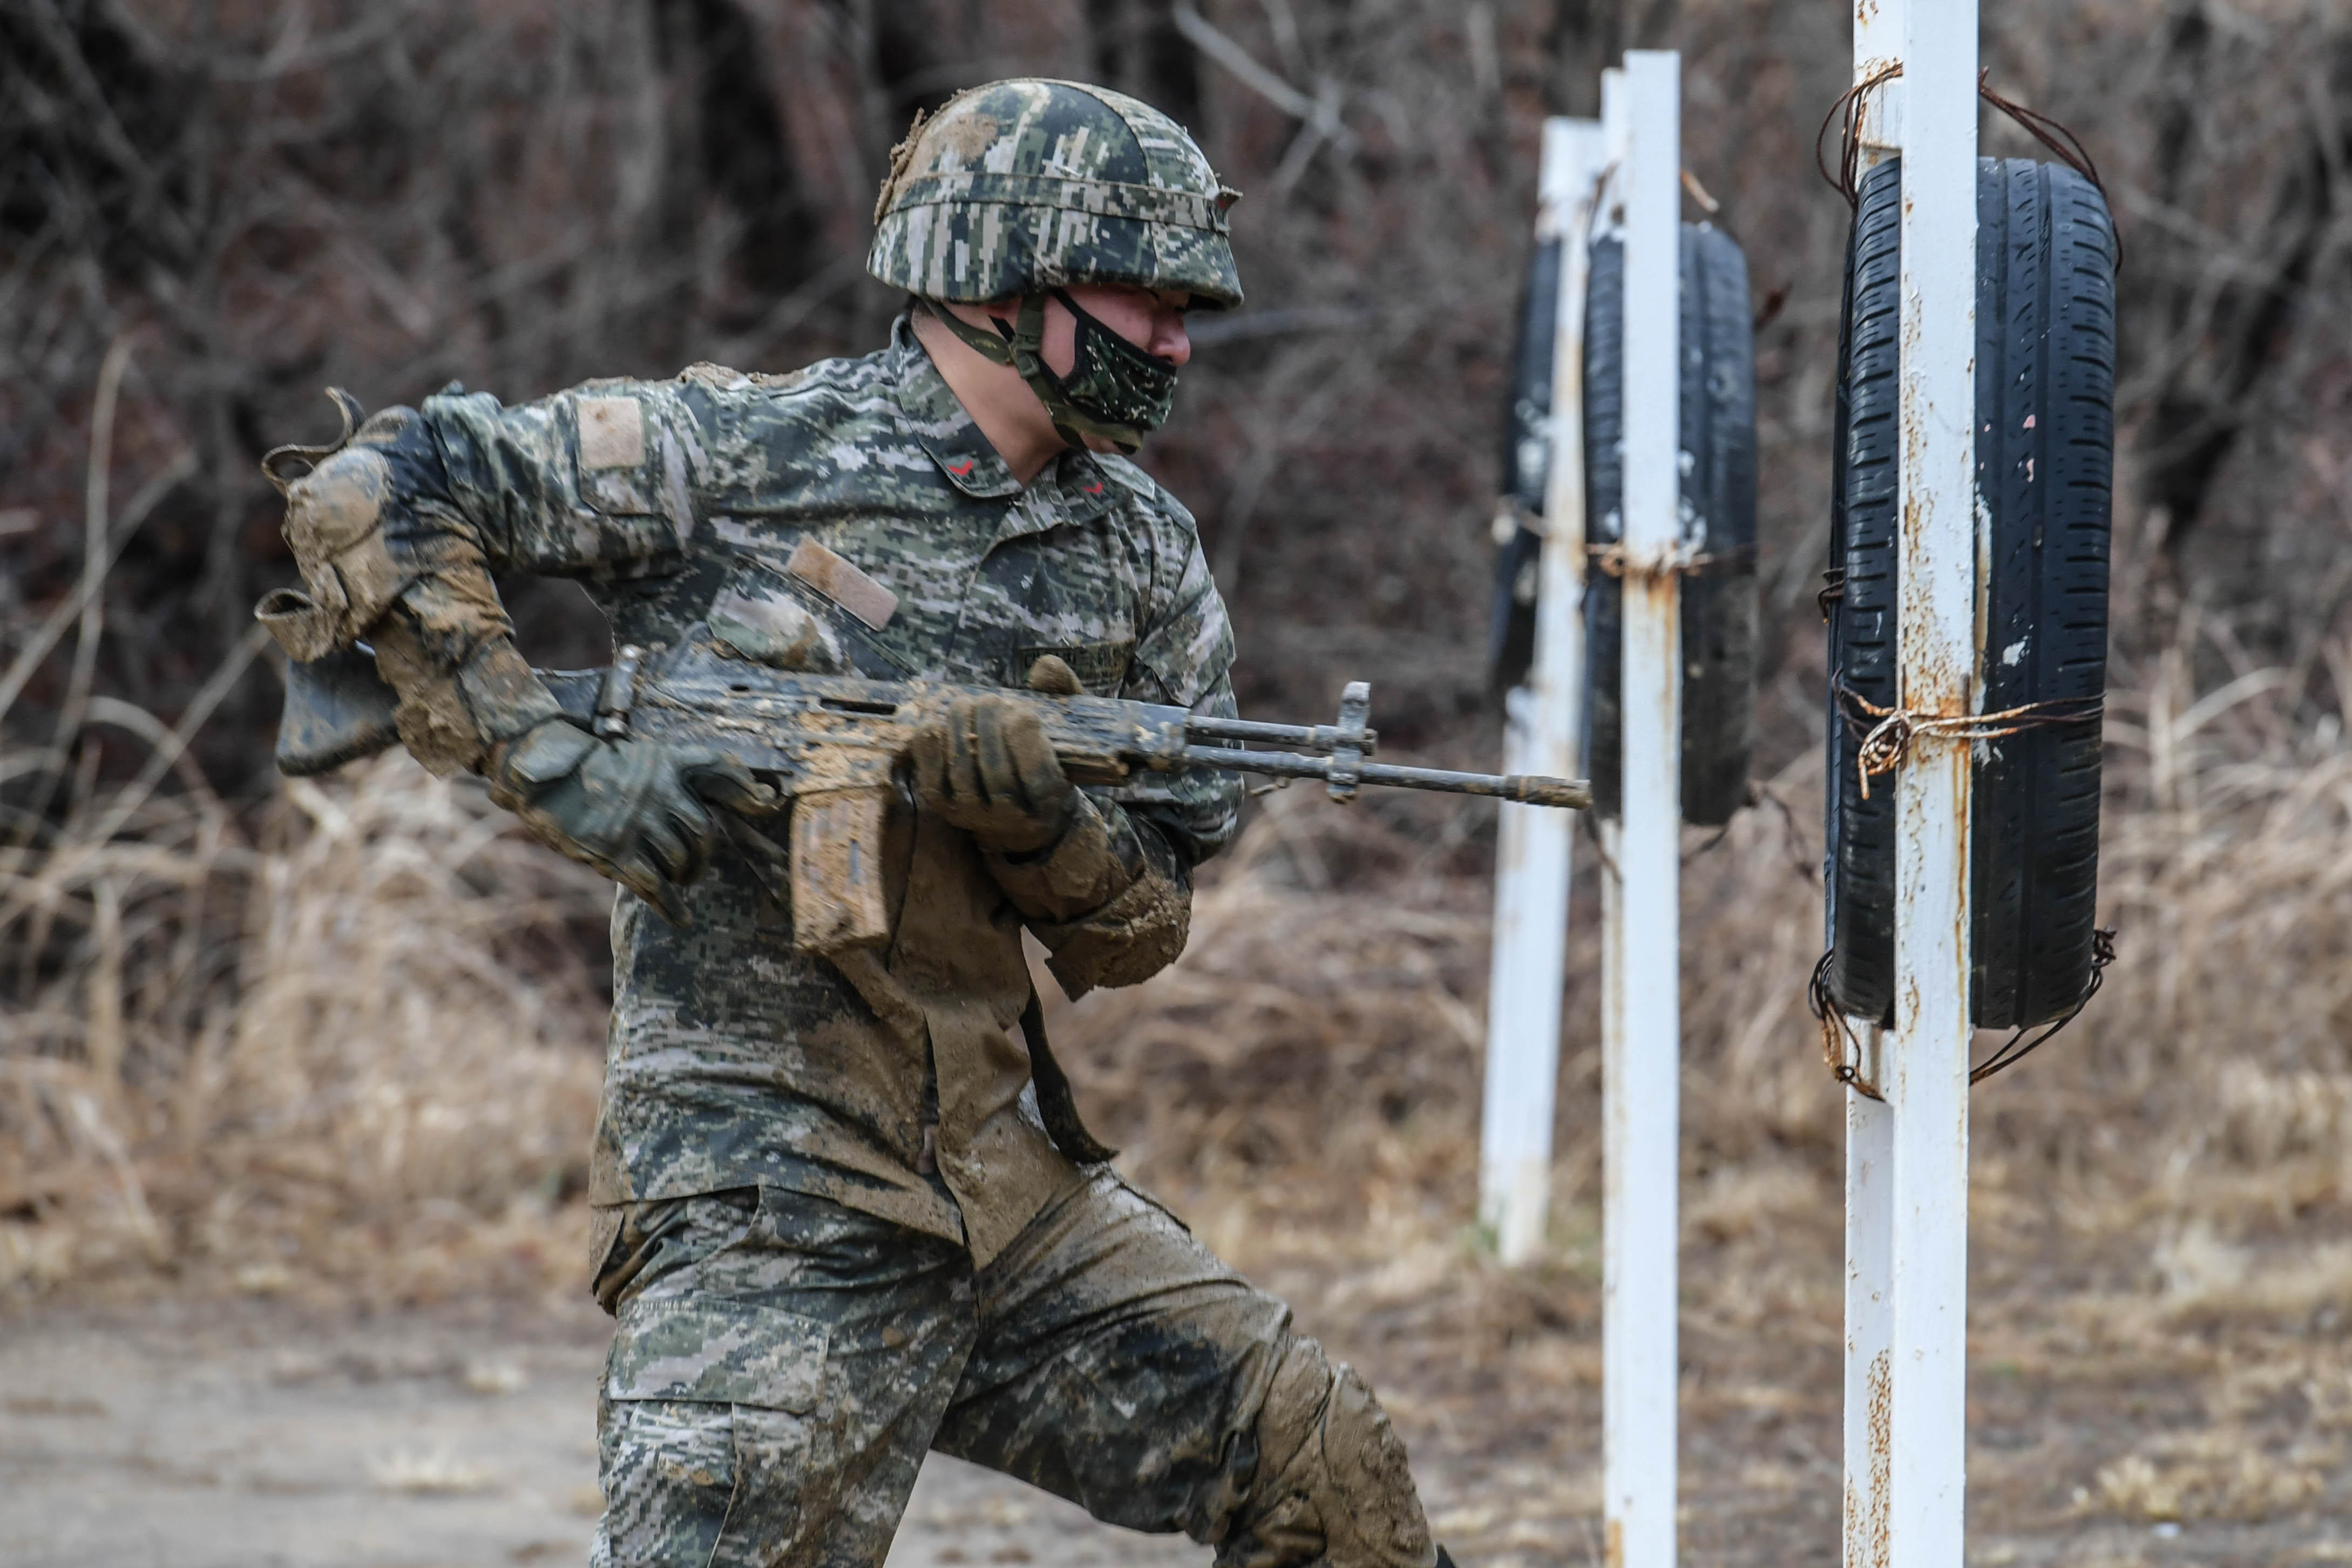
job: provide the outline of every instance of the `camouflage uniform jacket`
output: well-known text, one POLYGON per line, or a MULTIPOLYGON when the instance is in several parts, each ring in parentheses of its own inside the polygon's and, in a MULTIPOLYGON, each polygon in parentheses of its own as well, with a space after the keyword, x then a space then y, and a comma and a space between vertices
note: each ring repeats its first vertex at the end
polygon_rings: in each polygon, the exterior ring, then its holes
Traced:
MULTIPOLYGON (((456 391, 430 399, 398 433, 404 445, 429 432, 436 480, 395 484, 383 528, 404 559, 430 559, 454 529, 489 568, 578 578, 609 619, 615 641, 659 651, 698 635, 715 601, 816 615, 855 674, 1014 685, 1041 653, 1058 653, 1091 691, 1231 714, 1232 639, 1189 514, 1124 459, 1068 451, 1023 487, 971 420, 901 318, 887 350, 776 377, 698 365, 669 382, 598 382, 515 409, 456 391)), ((962 831, 902 805, 886 828, 887 885, 896 925, 888 946, 833 963, 794 951, 787 916, 727 852, 686 892, 692 926, 678 929, 625 890, 613 915, 615 994, 590 1195, 602 1207, 758 1185, 805 1191, 968 1246, 984 1264, 1076 1174, 1044 1132, 1017 1025, 1031 993, 1021 931, 1038 936, 1066 991, 1140 981, 1181 952, 1189 914, 1189 870, 1233 834, 1238 787, 1202 774, 1087 791, 1091 855, 1057 852, 1026 865, 983 853, 962 831), (1123 868, 1108 879, 1068 874, 1078 864, 1123 868)), ((480 614, 486 595, 443 572, 405 591, 428 647, 467 641, 435 621, 480 614)))

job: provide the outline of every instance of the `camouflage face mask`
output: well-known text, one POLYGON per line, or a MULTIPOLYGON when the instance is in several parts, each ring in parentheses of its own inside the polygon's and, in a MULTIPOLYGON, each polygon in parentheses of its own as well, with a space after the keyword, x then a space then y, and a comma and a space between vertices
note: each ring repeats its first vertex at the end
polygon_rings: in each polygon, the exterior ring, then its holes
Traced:
POLYGON ((1042 356, 1045 294, 1025 296, 1016 327, 995 322, 995 336, 967 324, 943 306, 930 307, 933 315, 970 346, 993 361, 1015 367, 1037 395, 1059 434, 1073 447, 1083 446, 1082 436, 1098 436, 1128 455, 1139 449, 1143 437, 1164 423, 1171 410, 1178 372, 1171 361, 1144 351, 1080 308, 1066 290, 1055 288, 1050 293, 1074 318, 1073 369, 1066 378, 1051 371, 1042 356))

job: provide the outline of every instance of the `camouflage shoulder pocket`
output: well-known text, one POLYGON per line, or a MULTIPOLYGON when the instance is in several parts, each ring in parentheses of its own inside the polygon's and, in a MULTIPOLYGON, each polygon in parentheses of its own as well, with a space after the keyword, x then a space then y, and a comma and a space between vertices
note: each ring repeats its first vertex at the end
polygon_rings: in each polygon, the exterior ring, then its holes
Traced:
POLYGON ((674 442, 664 441, 657 411, 648 405, 649 398, 627 382, 604 382, 587 385, 571 396, 579 492, 588 507, 610 515, 674 516, 684 500, 683 476, 673 472, 680 457, 674 442))

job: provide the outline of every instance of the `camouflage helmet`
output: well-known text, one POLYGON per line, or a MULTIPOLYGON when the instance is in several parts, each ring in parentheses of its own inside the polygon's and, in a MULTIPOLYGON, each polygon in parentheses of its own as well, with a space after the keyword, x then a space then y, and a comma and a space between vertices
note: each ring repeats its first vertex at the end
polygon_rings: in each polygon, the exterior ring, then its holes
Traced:
POLYGON ((1237 306, 1243 297, 1228 238, 1227 211, 1239 193, 1223 186, 1188 131, 1165 115, 1129 96, 1079 83, 1020 78, 968 89, 927 118, 920 115, 897 149, 877 201, 868 271, 884 282, 923 298, 975 304, 1080 283, 1113 283, 1191 292, 1199 306, 1237 306))

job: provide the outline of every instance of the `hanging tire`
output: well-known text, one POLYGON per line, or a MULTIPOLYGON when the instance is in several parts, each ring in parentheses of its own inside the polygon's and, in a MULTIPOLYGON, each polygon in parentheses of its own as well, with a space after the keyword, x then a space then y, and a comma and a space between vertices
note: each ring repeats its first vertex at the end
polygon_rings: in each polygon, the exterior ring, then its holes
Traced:
POLYGON ((1842 848, 1847 824, 1838 781, 1854 768, 1853 753, 1858 742, 1842 720, 1838 687, 1845 667, 1843 639, 1847 489, 1852 466, 1847 460, 1852 429, 1851 372, 1855 320, 1854 294, 1858 247, 1865 233, 1858 210, 1845 253, 1832 413, 1832 453, 1828 560, 1818 601, 1825 625, 1825 667, 1830 674, 1823 802, 1824 853, 1822 875, 1824 893, 1824 940, 1833 962, 1838 945, 1842 848))
MULTIPOLYGON (((1753 744, 1758 599, 1755 550, 1757 462, 1752 319, 1746 260, 1736 240, 1709 225, 1684 225, 1680 241, 1680 429, 1682 540, 1702 561, 1681 577, 1681 814, 1691 825, 1721 826, 1746 802, 1753 744)), ((1620 542, 1622 531, 1622 327, 1624 262, 1622 242, 1605 238, 1592 247, 1587 311, 1584 388, 1589 538, 1598 547, 1620 542)), ((1611 818, 1622 814, 1622 584, 1595 564, 1588 575, 1585 758, 1598 813, 1611 818)))
POLYGON ((1489 693, 1496 697, 1527 681, 1533 655, 1541 537, 1528 523, 1541 518, 1549 483, 1552 382, 1561 242, 1555 238, 1539 241, 1529 256, 1507 393, 1500 469, 1502 474, 1488 658, 1489 693))
MULTIPOLYGON (((1989 526, 1980 712, 2043 705, 2058 719, 1976 744, 1971 810, 1971 1008, 1979 1028, 2024 1028, 2066 1016, 2093 986, 2102 735, 2093 714, 2105 688, 2115 348, 2114 227, 2103 196, 2074 169, 2023 160, 1985 160, 1979 162, 1976 395, 1978 487, 1989 526)), ((1843 590, 1831 610, 1827 998, 1848 1015, 1892 1021, 1895 990, 1895 779, 1877 777, 1865 800, 1854 758, 1871 710, 1897 706, 1900 166, 1889 160, 1864 177, 1849 256, 1831 556, 1843 590)))
POLYGON ((1860 793, 1855 758, 1861 736, 1845 716, 1849 701, 1892 706, 1895 691, 1893 526, 1898 477, 1899 183, 1887 176, 1888 162, 1866 174, 1849 239, 1834 431, 1826 744, 1827 851, 1825 898, 1830 957, 1823 979, 1830 1002, 1851 1016, 1890 1021, 1894 981, 1895 804, 1892 779, 1879 779, 1866 800, 1860 793))

